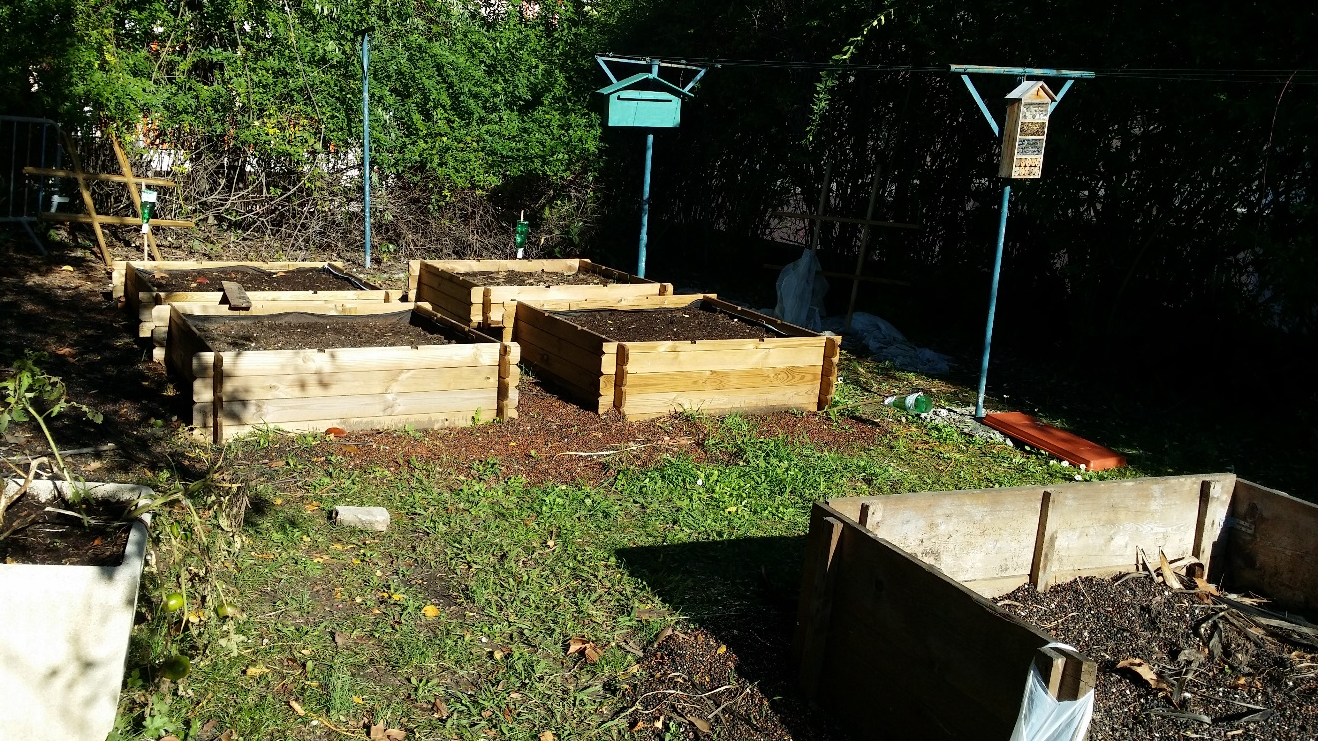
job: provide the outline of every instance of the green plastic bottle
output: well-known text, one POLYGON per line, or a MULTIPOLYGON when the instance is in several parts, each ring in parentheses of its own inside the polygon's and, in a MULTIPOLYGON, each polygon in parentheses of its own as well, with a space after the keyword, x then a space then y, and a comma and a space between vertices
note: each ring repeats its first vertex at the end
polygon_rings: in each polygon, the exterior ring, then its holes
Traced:
POLYGON ((893 396, 885 399, 883 404, 914 414, 924 414, 932 410, 933 403, 929 396, 919 392, 904 396, 893 396))

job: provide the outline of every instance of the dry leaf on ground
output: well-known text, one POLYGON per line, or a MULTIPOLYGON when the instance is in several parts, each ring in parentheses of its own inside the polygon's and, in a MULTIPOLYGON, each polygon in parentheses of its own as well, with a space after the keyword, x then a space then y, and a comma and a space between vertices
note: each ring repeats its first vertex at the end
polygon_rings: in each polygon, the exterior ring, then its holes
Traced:
POLYGON ((434 713, 439 719, 446 719, 449 715, 449 711, 445 702, 438 697, 433 701, 434 713))
POLYGON ((388 729, 382 724, 378 724, 370 726, 370 741, 400 741, 406 737, 406 733, 397 729, 388 729))
POLYGON ((1170 691, 1170 687, 1167 682, 1163 680, 1149 664, 1143 660, 1138 658, 1132 658, 1121 661, 1116 668, 1127 668, 1137 673, 1140 677, 1146 681, 1151 688, 1164 691, 1170 691))
POLYGON ((434 605, 426 605, 422 610, 422 614, 427 618, 434 618, 440 616, 440 611, 438 607, 434 605))
POLYGON ((584 638, 579 637, 570 639, 567 653, 569 656, 578 652, 582 652, 588 663, 594 664, 603 656, 603 652, 598 645, 584 638))
POLYGON ((295 700, 290 700, 289 705, 297 715, 301 716, 306 714, 306 712, 300 704, 300 703, 295 700))
POLYGON ((270 669, 262 664, 258 663, 247 668, 245 671, 246 676, 253 677, 262 675, 271 671, 270 669))
POLYGON ((552 731, 546 730, 539 735, 539 741, 556 741, 556 736, 552 731))
POLYGON ((695 716, 685 716, 700 732, 708 734, 712 731, 712 725, 705 720, 695 716))

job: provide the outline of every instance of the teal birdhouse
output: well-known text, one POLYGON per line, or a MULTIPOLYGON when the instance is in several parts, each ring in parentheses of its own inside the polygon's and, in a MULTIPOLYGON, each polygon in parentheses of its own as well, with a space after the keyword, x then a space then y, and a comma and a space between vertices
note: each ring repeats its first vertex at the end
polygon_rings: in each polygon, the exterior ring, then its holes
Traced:
POLYGON ((618 127, 674 128, 679 126, 682 100, 694 97, 684 89, 663 80, 651 72, 643 72, 618 81, 596 92, 607 98, 606 126, 618 127))

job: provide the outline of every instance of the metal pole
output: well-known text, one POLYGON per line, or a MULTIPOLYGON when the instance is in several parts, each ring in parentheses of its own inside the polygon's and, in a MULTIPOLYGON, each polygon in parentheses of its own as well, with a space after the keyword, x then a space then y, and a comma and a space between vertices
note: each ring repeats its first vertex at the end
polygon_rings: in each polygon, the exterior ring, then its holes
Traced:
POLYGON ((371 268, 371 218, 370 195, 370 140, 369 117, 369 33, 364 33, 362 45, 362 111, 364 136, 363 157, 363 175, 365 230, 364 234, 365 250, 365 265, 367 269, 371 268))
MULTIPOLYGON (((638 248, 638 260, 637 277, 645 277, 648 235, 648 217, 650 202, 650 187, 654 137, 654 133, 647 133, 643 180, 641 226, 638 248)), ((650 60, 652 74, 658 76, 659 66, 658 60, 650 60)))
POLYGON ((990 293, 989 305, 979 383, 975 417, 984 418, 984 400, 992 334, 994 321, 1005 235, 1011 185, 1004 186, 1000 215, 990 293))

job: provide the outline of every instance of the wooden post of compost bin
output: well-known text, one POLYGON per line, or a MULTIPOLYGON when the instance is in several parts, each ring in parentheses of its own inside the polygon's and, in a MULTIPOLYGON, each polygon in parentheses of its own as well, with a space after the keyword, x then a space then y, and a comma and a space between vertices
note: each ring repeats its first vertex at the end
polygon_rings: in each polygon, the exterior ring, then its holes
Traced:
POLYGON ((1029 582, 1038 592, 1046 591, 1051 585, 1052 562, 1056 545, 1056 534, 1050 527, 1050 517, 1052 492, 1045 490, 1042 494, 1029 582))
POLYGON ((224 443, 223 418, 224 396, 223 391, 223 354, 217 351, 214 355, 212 385, 213 396, 212 405, 212 439, 214 444, 219 445, 224 443))
POLYGON ((819 682, 827 652, 828 634, 837 568, 834 562, 843 529, 842 522, 832 517, 820 516, 819 505, 816 504, 807 538, 802 591, 799 603, 793 650, 799 669, 798 679, 806 698, 812 702, 817 700, 819 682))
POLYGON ((1096 682, 1096 664, 1074 651, 1057 647, 1041 647, 1036 655, 1034 665, 1039 671, 1051 697, 1059 701, 1075 701, 1085 696, 1092 691, 1096 682))

